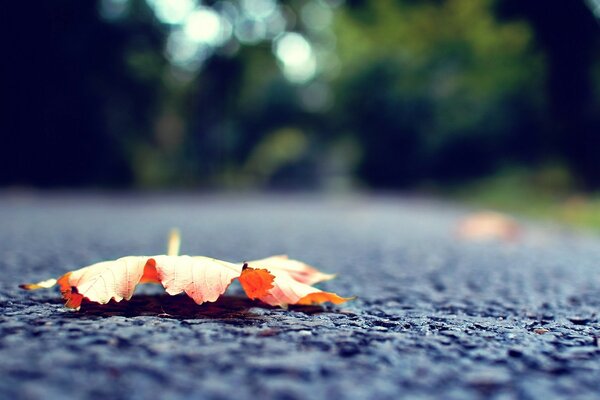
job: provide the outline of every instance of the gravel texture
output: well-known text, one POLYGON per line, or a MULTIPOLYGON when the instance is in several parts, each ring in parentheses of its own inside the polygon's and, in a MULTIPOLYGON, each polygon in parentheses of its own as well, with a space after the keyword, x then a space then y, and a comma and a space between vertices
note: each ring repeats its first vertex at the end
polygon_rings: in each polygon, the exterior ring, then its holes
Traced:
POLYGON ((469 242, 456 238, 456 224, 469 210, 438 203, 398 197, 374 197, 320 198, 300 195, 274 196, 174 196, 46 195, 5 194, 0 196, 0 311, 0 399, 54 399, 77 398, 131 399, 309 399, 488 398, 507 399, 596 398, 600 392, 600 322, 597 312, 600 302, 600 239, 554 228, 525 224, 522 237, 516 242, 469 242), (344 296, 359 295, 357 300, 338 307, 292 307, 288 310, 271 308, 243 298, 239 287, 231 287, 229 295, 212 304, 198 306, 183 296, 168 297, 157 286, 140 287, 132 301, 104 306, 86 305, 78 313, 63 308, 57 289, 27 293, 17 288, 17 284, 51 277, 99 261, 129 255, 151 255, 164 253, 167 233, 175 225, 182 230, 182 252, 238 261, 285 253, 340 276, 321 287, 344 296))

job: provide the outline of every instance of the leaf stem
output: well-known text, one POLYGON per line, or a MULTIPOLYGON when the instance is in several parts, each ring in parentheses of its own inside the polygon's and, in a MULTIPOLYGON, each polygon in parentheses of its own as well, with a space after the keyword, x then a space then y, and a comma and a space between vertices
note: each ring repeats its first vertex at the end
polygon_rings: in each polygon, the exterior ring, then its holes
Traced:
POLYGON ((178 256, 179 254, 181 241, 180 232, 178 229, 174 228, 170 231, 168 242, 167 253, 168 256, 178 256))

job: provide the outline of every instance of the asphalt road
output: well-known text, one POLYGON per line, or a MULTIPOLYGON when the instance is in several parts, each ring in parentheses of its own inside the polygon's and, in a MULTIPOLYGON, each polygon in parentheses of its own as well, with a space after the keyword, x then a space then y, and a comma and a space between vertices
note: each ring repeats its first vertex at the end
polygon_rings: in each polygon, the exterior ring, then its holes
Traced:
POLYGON ((397 197, 318 198, 309 196, 169 196, 47 195, 3 194, 0 199, 0 399, 63 399, 67 398, 140 399, 309 399, 487 398, 508 399, 597 398, 600 393, 600 319, 600 239, 555 228, 525 224, 522 238, 515 242, 468 242, 455 237, 456 224, 469 210, 438 203, 397 197), (86 306, 79 313, 63 309, 57 290, 23 292, 16 285, 53 276, 99 261, 129 255, 152 255, 164 252, 166 235, 174 225, 182 230, 182 252, 238 261, 286 253, 340 276, 321 287, 344 296, 358 295, 358 299, 339 307, 275 309, 242 298, 239 286, 216 304, 197 306, 183 296, 169 297, 153 286, 147 286, 130 301, 103 307, 86 306))

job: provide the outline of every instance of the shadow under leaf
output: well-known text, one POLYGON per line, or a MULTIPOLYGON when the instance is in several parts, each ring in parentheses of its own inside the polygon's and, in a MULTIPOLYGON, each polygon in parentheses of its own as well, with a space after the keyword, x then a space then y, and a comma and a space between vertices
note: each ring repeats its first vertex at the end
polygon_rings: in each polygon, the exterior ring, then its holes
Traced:
MULTIPOLYGON (((103 305, 87 301, 83 302, 80 310, 71 314, 73 318, 122 316, 127 317, 150 316, 183 320, 188 319, 253 320, 264 318, 264 314, 268 314, 270 310, 280 312, 280 308, 267 305, 261 302, 251 300, 241 296, 222 296, 216 302, 199 305, 193 302, 192 298, 182 295, 173 296, 167 295, 136 295, 129 301, 116 302, 112 300, 107 304, 103 305), (254 313, 249 310, 254 309, 262 309, 266 313, 254 313)), ((310 315, 326 312, 322 306, 290 306, 290 310, 310 315)))

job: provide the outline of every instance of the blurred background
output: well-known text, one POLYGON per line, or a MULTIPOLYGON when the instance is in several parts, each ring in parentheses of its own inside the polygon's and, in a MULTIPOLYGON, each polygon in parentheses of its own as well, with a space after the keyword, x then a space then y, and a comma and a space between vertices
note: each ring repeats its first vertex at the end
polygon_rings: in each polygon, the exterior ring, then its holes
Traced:
POLYGON ((0 184, 3 188, 237 190, 309 190, 333 192, 360 190, 403 190, 451 196, 489 206, 557 217, 570 222, 600 227, 600 85, 600 0, 545 1, 541 0, 241 0, 24 0, 3 3, 2 23, 0 184))

